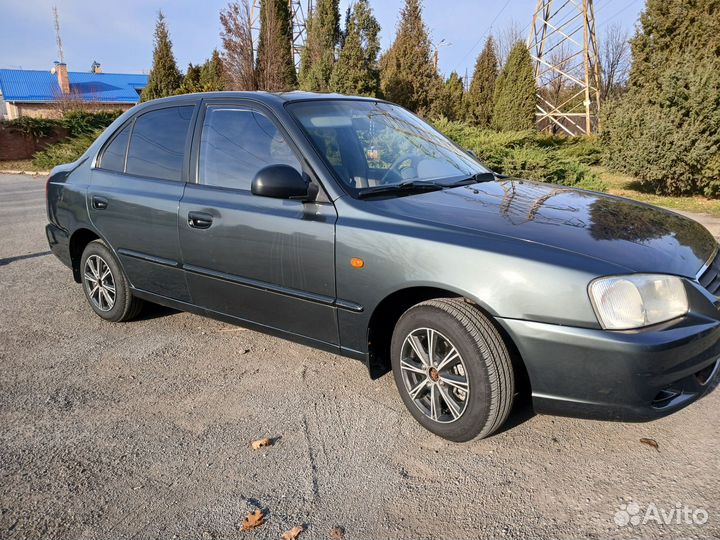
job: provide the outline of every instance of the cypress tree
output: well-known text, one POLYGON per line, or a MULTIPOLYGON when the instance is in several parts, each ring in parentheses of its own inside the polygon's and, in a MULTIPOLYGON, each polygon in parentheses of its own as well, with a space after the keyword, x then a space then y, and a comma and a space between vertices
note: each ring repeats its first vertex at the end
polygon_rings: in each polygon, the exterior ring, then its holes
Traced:
POLYGON ((678 194, 701 194, 714 197, 720 196, 720 2, 716 0, 648 0, 635 37, 631 40, 632 60, 628 92, 618 100, 604 105, 601 137, 606 146, 605 163, 613 168, 637 177, 643 185, 659 193, 678 194))
POLYGON ((463 119, 464 113, 464 87, 462 79, 454 70, 445 82, 442 88, 433 104, 432 110, 434 116, 439 116, 444 117, 451 121, 458 121, 463 119))
POLYGON ((339 0, 318 0, 308 25, 306 43, 301 56, 301 65, 299 77, 300 86, 303 90, 324 92, 328 91, 335 61, 335 52, 340 39, 339 12, 339 0))
POLYGON ((428 114, 432 101, 439 89, 441 82, 432 59, 432 49, 426 26, 422 19, 422 9, 420 0, 406 0, 401 12, 395 40, 391 46, 380 59, 380 79, 381 91, 385 98, 420 114, 428 114))
POLYGON ((342 47, 330 81, 332 91, 345 94, 371 96, 376 96, 379 89, 379 73, 377 63, 377 56, 380 48, 378 36, 380 27, 367 0, 358 0, 346 17, 346 27, 343 34, 342 47))
POLYGON ((211 56, 208 60, 207 59, 200 69, 198 81, 200 87, 204 92, 224 90, 223 77, 223 64, 219 53, 215 48, 211 56))
POLYGON ((189 63, 189 64, 181 85, 177 92, 179 94, 192 93, 201 91, 200 78, 201 70, 200 66, 189 63))
POLYGON ((154 39, 153 62, 147 85, 141 95, 141 100, 146 101, 175 94, 179 89, 182 83, 182 76, 177 66, 172 50, 172 45, 163 13, 159 10, 154 33, 154 39))
POLYGON ((297 87, 297 78, 292 51, 292 31, 289 7, 287 0, 262 0, 260 11, 260 29, 257 54, 258 59, 257 72, 260 89, 271 91, 286 91, 297 87))
POLYGON ((491 125, 494 103, 494 95, 499 65, 493 37, 488 37, 483 49, 477 58, 471 83, 466 96, 466 102, 467 120, 472 124, 485 129, 491 125))
POLYGON ((535 129, 536 87, 530 54, 524 43, 518 41, 512 48, 505 65, 496 82, 494 98, 492 125, 495 129, 505 131, 535 129))

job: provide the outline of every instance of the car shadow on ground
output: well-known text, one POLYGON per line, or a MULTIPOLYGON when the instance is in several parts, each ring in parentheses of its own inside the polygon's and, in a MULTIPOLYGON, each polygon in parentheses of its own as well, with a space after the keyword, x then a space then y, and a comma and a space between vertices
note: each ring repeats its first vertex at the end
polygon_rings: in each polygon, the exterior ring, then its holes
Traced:
POLYGON ((138 321, 146 321, 163 318, 164 317, 180 313, 180 311, 162 305, 146 302, 141 312, 135 320, 138 321))
POLYGON ((534 417, 536 414, 532 406, 532 399, 529 392, 521 392, 516 397, 513 407, 507 420, 492 436, 495 436, 517 427, 534 417))
POLYGON ((7 265, 16 261, 46 256, 52 253, 49 251, 43 251, 45 252, 40 252, 22 255, 4 258, 0 259, 0 267, 7 265))

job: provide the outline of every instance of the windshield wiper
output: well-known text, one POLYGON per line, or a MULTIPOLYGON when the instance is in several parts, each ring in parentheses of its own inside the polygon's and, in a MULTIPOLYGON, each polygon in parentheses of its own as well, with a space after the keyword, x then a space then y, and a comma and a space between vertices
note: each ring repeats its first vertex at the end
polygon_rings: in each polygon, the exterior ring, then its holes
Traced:
POLYGON ((499 179, 506 178, 506 176, 497 174, 492 172, 485 172, 481 173, 477 173, 469 177, 459 181, 452 183, 443 185, 447 188, 451 188, 474 184, 477 183, 491 182, 499 179))
POLYGON ((364 198, 372 196, 385 194, 426 191, 433 191, 440 190, 446 187, 445 185, 433 182, 407 180, 396 184, 382 185, 365 188, 358 192, 357 196, 360 198, 364 198))

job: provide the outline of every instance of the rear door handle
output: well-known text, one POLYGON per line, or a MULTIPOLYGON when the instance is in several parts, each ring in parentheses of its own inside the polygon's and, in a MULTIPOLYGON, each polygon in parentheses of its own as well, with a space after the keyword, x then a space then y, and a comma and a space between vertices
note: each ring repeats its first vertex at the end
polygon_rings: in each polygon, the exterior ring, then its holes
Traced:
POLYGON ((108 199, 98 196, 93 196, 92 199, 92 204, 93 208, 98 209, 106 209, 108 205, 108 199))
POLYGON ((193 228, 200 229, 208 229, 212 224, 213 220, 213 216, 209 214, 201 212, 190 212, 188 215, 188 225, 193 228))

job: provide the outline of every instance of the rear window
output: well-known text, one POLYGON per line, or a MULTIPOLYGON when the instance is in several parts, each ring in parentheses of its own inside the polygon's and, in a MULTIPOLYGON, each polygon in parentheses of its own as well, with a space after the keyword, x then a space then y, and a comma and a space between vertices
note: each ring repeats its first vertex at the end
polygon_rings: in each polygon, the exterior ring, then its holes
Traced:
POLYGON ((130 133, 131 123, 128 123, 115 137, 112 141, 106 148, 102 156, 100 167, 107 170, 120 172, 124 172, 126 152, 130 133))
POLYGON ((127 158, 126 172, 129 174, 176 181, 181 181, 185 146, 194 106, 182 106, 165 108, 148 112, 138 117, 135 121, 131 136, 127 158))

